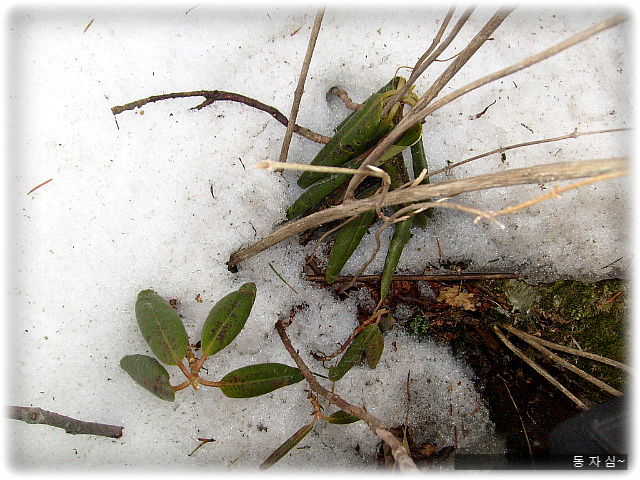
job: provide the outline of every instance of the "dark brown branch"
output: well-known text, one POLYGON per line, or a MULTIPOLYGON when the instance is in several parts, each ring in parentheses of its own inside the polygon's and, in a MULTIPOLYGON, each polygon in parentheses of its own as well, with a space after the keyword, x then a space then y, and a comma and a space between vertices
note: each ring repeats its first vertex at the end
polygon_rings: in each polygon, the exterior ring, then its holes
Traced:
POLYGON ((68 434, 85 434, 103 436, 113 438, 120 438, 124 427, 83 421, 35 407, 9 406, 8 418, 19 420, 32 424, 44 424, 64 429, 68 434))
MULTIPOLYGON (((139 108, 149 103, 171 99, 197 97, 204 97, 205 100, 191 109, 197 110, 201 109, 217 101, 231 101, 243 104, 265 112, 269 114, 276 120, 286 127, 289 122, 285 115, 275 108, 250 97, 235 93, 217 90, 199 90, 195 91, 167 93, 167 94, 154 95, 119 106, 115 106, 110 109, 114 116, 128 110, 139 108)), ((317 143, 327 143, 330 138, 317 133, 311 130, 296 124, 293 128, 294 132, 317 143)))
POLYGON ((286 349, 302 373, 310 387, 313 391, 341 409, 363 420, 371 429, 374 433, 392 448, 393 454, 401 469, 411 470, 416 468, 405 446, 385 428, 381 420, 369 413, 366 409, 351 404, 335 393, 328 390, 321 385, 299 355, 293 346, 286 332, 286 328, 280 319, 275 326, 286 349))
MULTIPOLYGON (((396 281, 448 281, 471 280, 485 280, 508 279, 516 279, 522 276, 518 274, 508 273, 469 273, 465 274, 434 274, 412 275, 394 275, 391 280, 396 281)), ((363 275, 358 277, 358 282, 375 282, 380 281, 381 275, 363 275)), ((313 274, 306 276, 307 280, 322 283, 327 283, 324 275, 313 274)), ((335 280, 336 283, 351 281, 352 276, 338 276, 335 280)))

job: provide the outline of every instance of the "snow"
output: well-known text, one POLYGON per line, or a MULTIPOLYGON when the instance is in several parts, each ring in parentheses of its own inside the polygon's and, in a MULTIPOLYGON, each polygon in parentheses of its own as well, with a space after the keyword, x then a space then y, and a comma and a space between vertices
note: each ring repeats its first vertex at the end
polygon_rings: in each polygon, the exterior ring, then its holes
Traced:
MULTIPOLYGON (((232 252, 272 231, 284 218, 285 209, 298 192, 294 175, 252 170, 252 165, 278 156, 285 129, 267 114, 225 101, 195 111, 199 98, 158 102, 113 117, 109 108, 155 94, 203 89, 227 90, 256 98, 288 114, 316 8, 268 7, 238 9, 201 5, 158 9, 15 9, 9 14, 10 178, 9 300, 10 380, 6 403, 32 405, 86 420, 125 426, 121 440, 64 434, 63 430, 11 421, 6 430, 10 464, 17 469, 113 469, 161 470, 204 467, 222 472, 253 471, 278 445, 310 419, 311 407, 302 383, 256 399, 230 400, 213 388, 179 391, 175 403, 163 402, 136 385, 118 366, 123 355, 150 352, 138 331, 133 312, 136 294, 151 287, 166 298, 176 298, 192 343, 197 341, 207 312, 218 299, 250 280, 259 286, 255 305, 246 327, 233 344, 206 362, 207 378, 217 380, 232 369, 252 363, 275 362, 293 364, 272 326, 295 305, 305 303, 288 331, 294 345, 316 372, 323 367, 308 354, 313 350, 332 351, 355 328, 358 294, 343 302, 303 278, 302 267, 310 249, 290 238, 240 265, 238 274, 229 272, 225 263, 232 252), (297 295, 274 275, 269 263, 297 290, 297 295), (190 456, 202 436, 216 439, 190 456), (53 181, 26 195, 34 187, 49 178, 53 181)), ((501 146, 580 131, 630 127, 630 26, 626 23, 532 68, 478 90, 435 113, 425 124, 425 145, 431 169, 501 146)), ((471 271, 517 271, 536 281, 567 277, 591 280, 629 275, 630 180, 619 179, 575 190, 504 220, 505 230, 452 210, 438 212, 425 231, 415 231, 398 268, 416 274, 443 261, 465 263, 471 271)), ((447 8, 393 11, 328 7, 302 99, 298 122, 327 136, 348 110, 325 92, 338 84, 359 102, 390 79, 398 66, 414 64, 432 39, 447 8)), ((338 383, 339 393, 390 424, 401 418, 408 371, 413 379, 412 416, 424 423, 439 447, 453 444, 453 426, 464 422, 468 435, 458 439, 460 448, 473 452, 498 452, 502 449, 484 406, 479 410, 471 372, 443 346, 393 329, 387 336, 387 348, 375 372, 359 366, 338 383)), ((535 10, 518 8, 453 81, 454 88, 521 59, 617 12, 607 8, 535 10)), ((310 448, 293 451, 273 470, 373 469, 377 439, 362 422, 345 427, 320 423, 302 443, 310 448)), ((432 182, 530 165, 629 154, 628 133, 611 133, 510 151, 504 164, 498 154, 433 178, 432 182)), ((461 195, 455 200, 491 211, 539 195, 539 185, 461 195)), ((308 162, 320 146, 294 136, 289 161, 308 162)), ((452 48, 455 53, 489 17, 492 11, 480 8, 452 48)), ((351 274, 360 267, 374 241, 370 234, 344 271, 351 274)), ((436 73, 420 80, 415 90, 423 93, 436 73)), ((381 254, 367 272, 380 272, 384 258, 381 254)), ((176 368, 171 370, 173 384, 183 381, 176 368)))

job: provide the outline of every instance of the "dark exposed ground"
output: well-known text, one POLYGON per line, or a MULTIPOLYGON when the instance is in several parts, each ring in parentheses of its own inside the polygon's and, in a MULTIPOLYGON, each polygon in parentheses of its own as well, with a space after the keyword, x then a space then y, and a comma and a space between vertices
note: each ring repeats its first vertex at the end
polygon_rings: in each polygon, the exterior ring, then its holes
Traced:
MULTIPOLYGON (((580 408, 547 380, 509 350, 493 331, 493 326, 508 324, 545 340, 594 353, 628 364, 630 292, 628 282, 615 279, 591 283, 563 280, 548 284, 531 285, 521 280, 394 281, 390 298, 390 308, 404 310, 403 319, 398 318, 395 328, 403 328, 415 334, 440 340, 451 347, 455 355, 464 359, 475 372, 477 390, 488 406, 498 434, 504 436, 506 445, 506 458, 521 459, 550 453, 549 433, 559 423, 581 412, 580 408)), ((513 343, 553 376, 590 408, 614 397, 594 385, 554 363, 514 335, 510 335, 501 329, 513 343)), ((613 367, 565 353, 556 352, 563 358, 622 392, 628 389, 628 381, 621 371, 613 367)), ((424 447, 419 462, 433 463, 434 458, 424 454, 424 447)), ((432 452, 437 457, 438 453, 447 455, 452 452, 432 452)), ((382 450, 378 459, 383 462, 382 450)), ((415 445, 416 452, 423 446, 415 445)))

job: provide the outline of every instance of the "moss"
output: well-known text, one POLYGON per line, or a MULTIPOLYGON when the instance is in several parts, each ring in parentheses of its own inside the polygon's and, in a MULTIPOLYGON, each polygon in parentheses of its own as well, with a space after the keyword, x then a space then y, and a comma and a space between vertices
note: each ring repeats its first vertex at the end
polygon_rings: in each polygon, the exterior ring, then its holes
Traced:
POLYGON ((429 335, 430 331, 431 331, 429 318, 428 319, 421 315, 416 315, 412 321, 410 325, 412 331, 417 335, 425 336, 429 335))
MULTIPOLYGON (((523 330, 550 341, 604 356, 628 364, 627 347, 630 343, 630 327, 627 321, 630 305, 628 282, 618 279, 590 283, 562 280, 547 284, 532 285, 522 281, 511 280, 484 282, 486 289, 507 299, 512 308, 510 312, 496 307, 497 303, 489 303, 490 307, 477 315, 483 326, 490 328, 491 324, 507 322, 523 330)), ((584 370, 618 389, 624 389, 626 379, 620 370, 600 363, 565 354, 560 355, 584 370)), ((443 328, 434 329, 433 316, 426 314, 414 318, 410 325, 413 332, 418 335, 433 335, 438 331, 442 334, 443 328)), ((473 346, 464 344, 468 339, 468 334, 464 335, 459 323, 455 324, 447 331, 455 330, 455 341, 449 341, 458 353, 473 346)), ((592 387, 576 377, 575 382, 593 391, 592 387)))

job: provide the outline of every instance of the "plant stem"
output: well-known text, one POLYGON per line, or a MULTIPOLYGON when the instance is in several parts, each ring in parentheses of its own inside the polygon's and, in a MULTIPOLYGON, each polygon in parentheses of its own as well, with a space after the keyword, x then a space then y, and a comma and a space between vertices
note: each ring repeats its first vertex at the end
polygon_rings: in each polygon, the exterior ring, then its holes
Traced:
MULTIPOLYGON (((203 97, 206 99, 201 103, 192 109, 196 110, 201 109, 217 101, 231 101, 241 103, 268 113, 276 120, 287 127, 290 121, 278 110, 274 107, 265 104, 257 100, 247 96, 235 93, 217 90, 196 90, 198 91, 179 92, 149 96, 123 105, 111 107, 111 110, 114 116, 128 110, 139 108, 149 103, 171 99, 197 97, 203 97)), ((294 124, 293 131, 317 143, 321 143, 326 144, 331 138, 317 133, 307 128, 294 124)))
POLYGON ((359 418, 369 425, 372 431, 380 438, 391 447, 393 454, 396 459, 401 470, 406 471, 415 471, 416 467, 405 446, 392 434, 385 428, 381 420, 371 414, 363 408, 351 404, 335 393, 328 390, 321 385, 315 378, 313 374, 296 351, 286 333, 286 329, 281 320, 278 320, 275 326, 286 349, 302 373, 306 380, 312 390, 343 410, 359 418))

